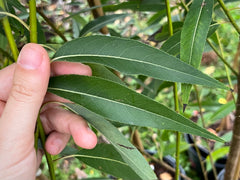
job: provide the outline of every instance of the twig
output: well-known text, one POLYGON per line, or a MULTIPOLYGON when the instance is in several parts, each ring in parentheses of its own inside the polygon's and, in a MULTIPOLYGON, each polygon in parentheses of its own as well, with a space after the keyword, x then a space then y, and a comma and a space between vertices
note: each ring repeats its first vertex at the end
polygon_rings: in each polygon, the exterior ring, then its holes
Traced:
POLYGON ((218 51, 216 47, 207 39, 207 42, 218 56, 222 61, 232 72, 235 76, 238 76, 238 74, 231 66, 222 56, 218 51))
MULTIPOLYGON (((198 90, 196 85, 194 85, 195 91, 196 91, 198 106, 199 106, 199 110, 201 118, 201 120, 203 128, 206 128, 204 119, 203 115, 201 102, 200 99, 198 90)), ((211 165, 212 167, 215 180, 217 180, 217 173, 216 169, 214 165, 213 159, 210 147, 208 141, 209 140, 206 140, 207 144, 207 148, 209 152, 209 156, 211 165)))
POLYGON ((39 13, 42 17, 47 23, 54 31, 55 33, 61 37, 64 41, 65 42, 67 42, 67 40, 65 36, 59 31, 51 20, 38 8, 37 9, 38 15, 39 13))
MULTIPOLYGON (((178 180, 180 170, 179 169, 179 165, 180 165, 179 161, 180 157, 180 140, 181 136, 180 132, 176 131, 176 161, 175 172, 176 170, 175 175, 175 179, 178 180)), ((170 37, 171 36, 173 35, 173 28, 171 16, 171 11, 170 4, 169 0, 165 0, 165 3, 167 11, 168 27, 170 37)), ((177 84, 175 81, 174 86, 174 96, 175 110, 178 114, 179 113, 179 109, 178 96, 177 88, 177 84)))
POLYGON ((238 33, 240 36, 240 28, 239 27, 233 18, 230 14, 225 5, 223 1, 224 0, 217 0, 219 4, 228 18, 231 23, 238 33))
MULTIPOLYGON (((17 46, 14 39, 10 25, 8 19, 8 17, 4 17, 2 21, 3 21, 3 26, 6 36, 8 40, 11 51, 13 55, 14 60, 17 61, 17 60, 19 53, 17 46)), ((5 0, 0 0, 0 6, 4 11, 5 9, 5 0)))

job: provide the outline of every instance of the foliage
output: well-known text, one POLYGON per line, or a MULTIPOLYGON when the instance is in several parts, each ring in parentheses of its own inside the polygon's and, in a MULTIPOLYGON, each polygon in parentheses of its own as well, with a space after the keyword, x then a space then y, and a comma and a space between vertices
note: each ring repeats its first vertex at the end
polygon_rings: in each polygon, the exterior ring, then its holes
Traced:
MULTIPOLYGON (((170 17, 166 10, 166 4, 169 5, 169 1, 157 0, 133 0, 129 1, 107 0, 102 0, 100 4, 92 4, 85 0, 73 1, 67 1, 62 4, 57 1, 54 3, 47 0, 43 1, 37 1, 37 20, 35 24, 38 33, 34 33, 29 25, 32 21, 33 15, 28 13, 29 4, 15 0, 10 0, 1 5, 0 16, 4 26, 0 26, 0 65, 2 69, 16 60, 18 49, 28 42, 33 42, 32 34, 36 35, 35 39, 47 49, 52 61, 65 61, 87 63, 92 69, 93 77, 70 75, 50 78, 48 91, 72 101, 75 104, 61 104, 65 108, 84 117, 95 130, 98 135, 106 137, 110 144, 98 144, 96 148, 92 150, 73 148, 71 143, 61 154, 60 159, 66 156, 75 157, 84 163, 103 172, 100 176, 110 174, 116 177, 126 179, 157 179, 148 162, 143 158, 144 149, 153 150, 156 154, 148 156, 151 161, 158 159, 162 161, 163 156, 170 154, 174 156, 176 149, 183 152, 190 146, 181 138, 180 144, 176 145, 173 130, 219 141, 214 144, 224 151, 214 149, 207 159, 209 169, 213 168, 213 161, 229 152, 229 147, 221 147, 223 140, 217 136, 209 132, 206 127, 226 117, 235 110, 235 92, 231 95, 229 89, 236 89, 238 57, 240 53, 240 47, 237 51, 239 33, 237 27, 234 23, 240 18, 239 12, 239 2, 225 2, 228 8, 233 10, 225 10, 221 0, 216 1, 212 0, 176 1, 171 1, 170 17), (143 149, 135 145, 132 137, 135 131, 139 131, 143 149), (188 105, 184 113, 171 110, 179 102, 182 109, 188 105), (193 122, 189 119, 197 118, 201 115, 201 121, 193 122), (10 27, 6 25, 9 19, 10 27), (216 55, 223 61, 218 61, 216 55), (98 12, 102 9, 105 14, 98 12), (221 104, 221 100, 227 101, 221 104), (121 133, 118 129, 124 129, 121 133), (107 36, 100 34, 104 32, 107 36), (13 35, 12 40, 8 38, 13 35), (13 44, 18 45, 16 49, 13 44), (192 114, 197 111, 197 115, 192 114), (96 13, 93 18, 92 14, 96 13), (227 98, 226 94, 230 94, 227 98)), ((187 165, 185 155, 182 154, 183 158, 176 156, 187 165)), ((223 136, 224 140, 230 140, 229 136, 223 136)), ((204 146, 209 147, 208 141, 204 146)), ((186 171, 191 168, 185 167, 186 171)))

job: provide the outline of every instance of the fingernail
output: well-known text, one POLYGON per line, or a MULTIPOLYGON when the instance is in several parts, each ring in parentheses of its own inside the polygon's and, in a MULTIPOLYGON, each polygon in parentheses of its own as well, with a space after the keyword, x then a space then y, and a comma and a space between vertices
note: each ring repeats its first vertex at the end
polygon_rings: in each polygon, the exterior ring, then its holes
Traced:
POLYGON ((53 144, 56 152, 57 152, 58 154, 61 149, 63 143, 61 139, 58 138, 54 140, 53 144))
POLYGON ((40 66, 42 62, 43 56, 42 52, 41 52, 36 44, 29 44, 25 46, 24 46, 19 55, 17 63, 25 69, 29 69, 32 70, 36 69, 40 66))

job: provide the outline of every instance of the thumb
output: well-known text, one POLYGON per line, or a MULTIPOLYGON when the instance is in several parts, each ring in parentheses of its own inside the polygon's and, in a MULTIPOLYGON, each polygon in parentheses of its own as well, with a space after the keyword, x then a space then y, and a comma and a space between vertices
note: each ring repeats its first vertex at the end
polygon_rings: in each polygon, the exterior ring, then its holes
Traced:
POLYGON ((39 45, 30 43, 24 46, 21 51, 18 60, 14 74, 12 87, 5 107, 0 120, 0 137, 4 134, 8 141, 16 143, 16 148, 22 145, 26 144, 26 142, 32 142, 34 137, 33 135, 34 133, 35 125, 38 114, 40 108, 47 90, 48 82, 50 74, 50 64, 47 52, 39 45), (21 140, 23 144, 21 144, 21 140))

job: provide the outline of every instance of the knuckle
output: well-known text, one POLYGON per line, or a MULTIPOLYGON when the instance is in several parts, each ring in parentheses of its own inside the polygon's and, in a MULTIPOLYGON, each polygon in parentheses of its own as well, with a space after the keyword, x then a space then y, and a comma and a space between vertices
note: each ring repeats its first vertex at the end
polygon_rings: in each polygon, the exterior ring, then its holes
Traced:
POLYGON ((14 99, 19 102, 24 102, 28 101, 27 102, 31 101, 34 94, 34 90, 32 88, 25 86, 23 86, 25 85, 20 83, 17 83, 13 84, 10 96, 14 99))

